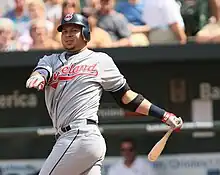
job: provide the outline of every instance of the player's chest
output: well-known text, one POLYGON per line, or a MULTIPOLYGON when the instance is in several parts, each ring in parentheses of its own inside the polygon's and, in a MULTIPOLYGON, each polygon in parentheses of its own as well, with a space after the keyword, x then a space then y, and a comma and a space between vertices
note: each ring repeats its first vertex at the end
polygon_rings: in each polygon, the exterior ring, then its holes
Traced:
POLYGON ((65 64, 58 67, 57 67, 53 73, 53 74, 48 83, 50 87, 56 88, 59 83, 69 82, 68 83, 68 84, 85 83, 91 82, 98 81, 100 72, 99 63, 94 61, 95 62, 88 61, 84 61, 86 62, 79 62, 81 63, 73 62, 66 62, 65 64))

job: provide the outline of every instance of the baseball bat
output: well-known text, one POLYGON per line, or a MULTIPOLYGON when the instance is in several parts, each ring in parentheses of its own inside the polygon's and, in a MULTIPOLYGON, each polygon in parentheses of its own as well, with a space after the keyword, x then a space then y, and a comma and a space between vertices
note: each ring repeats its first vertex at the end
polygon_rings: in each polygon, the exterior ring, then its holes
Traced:
POLYGON ((148 155, 148 160, 152 162, 156 161, 162 152, 166 144, 168 139, 173 131, 172 127, 171 129, 168 130, 165 134, 155 145, 151 150, 148 155))

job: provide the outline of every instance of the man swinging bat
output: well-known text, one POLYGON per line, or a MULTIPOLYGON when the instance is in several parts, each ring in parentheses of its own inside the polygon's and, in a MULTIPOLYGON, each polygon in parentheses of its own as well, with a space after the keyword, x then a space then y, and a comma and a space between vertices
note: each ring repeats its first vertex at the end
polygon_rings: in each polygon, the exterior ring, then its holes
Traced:
POLYGON ((105 141, 98 128, 98 117, 97 112, 99 108, 100 99, 103 90, 110 92, 118 104, 124 108, 145 115, 154 116, 174 129, 181 127, 183 123, 182 119, 177 117, 173 114, 166 111, 153 104, 142 96, 131 89, 110 56, 102 52, 95 52, 87 48, 87 44, 90 39, 90 31, 87 19, 79 14, 68 14, 62 20, 61 24, 57 30, 62 33, 61 38, 63 46, 66 51, 60 54, 54 54, 41 58, 28 79, 26 83, 26 88, 34 88, 45 91, 45 96, 46 106, 56 132, 56 142, 50 154, 41 168, 40 175, 101 175, 101 168, 106 152, 106 146, 105 141))

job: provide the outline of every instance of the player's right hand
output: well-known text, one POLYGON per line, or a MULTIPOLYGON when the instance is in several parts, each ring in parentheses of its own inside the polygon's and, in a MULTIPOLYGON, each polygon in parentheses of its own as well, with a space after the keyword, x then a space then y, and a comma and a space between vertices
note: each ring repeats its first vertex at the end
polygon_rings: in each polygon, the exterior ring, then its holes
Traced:
POLYGON ((166 112, 164 115, 163 119, 161 120, 173 129, 176 130, 178 130, 182 127, 183 123, 183 121, 181 117, 178 117, 172 113, 166 112))
POLYGON ((36 74, 31 76, 30 76, 28 80, 26 82, 26 88, 36 88, 38 90, 43 90, 44 86, 45 86, 46 82, 45 78, 40 74, 36 74))

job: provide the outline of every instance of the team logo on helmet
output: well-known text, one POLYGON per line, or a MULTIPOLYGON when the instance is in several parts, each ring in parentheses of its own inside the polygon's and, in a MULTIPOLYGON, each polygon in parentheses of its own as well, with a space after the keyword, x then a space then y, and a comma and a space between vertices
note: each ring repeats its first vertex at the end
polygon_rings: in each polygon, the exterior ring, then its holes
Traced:
POLYGON ((65 21, 69 21, 73 18, 73 14, 67 14, 64 18, 65 21))

